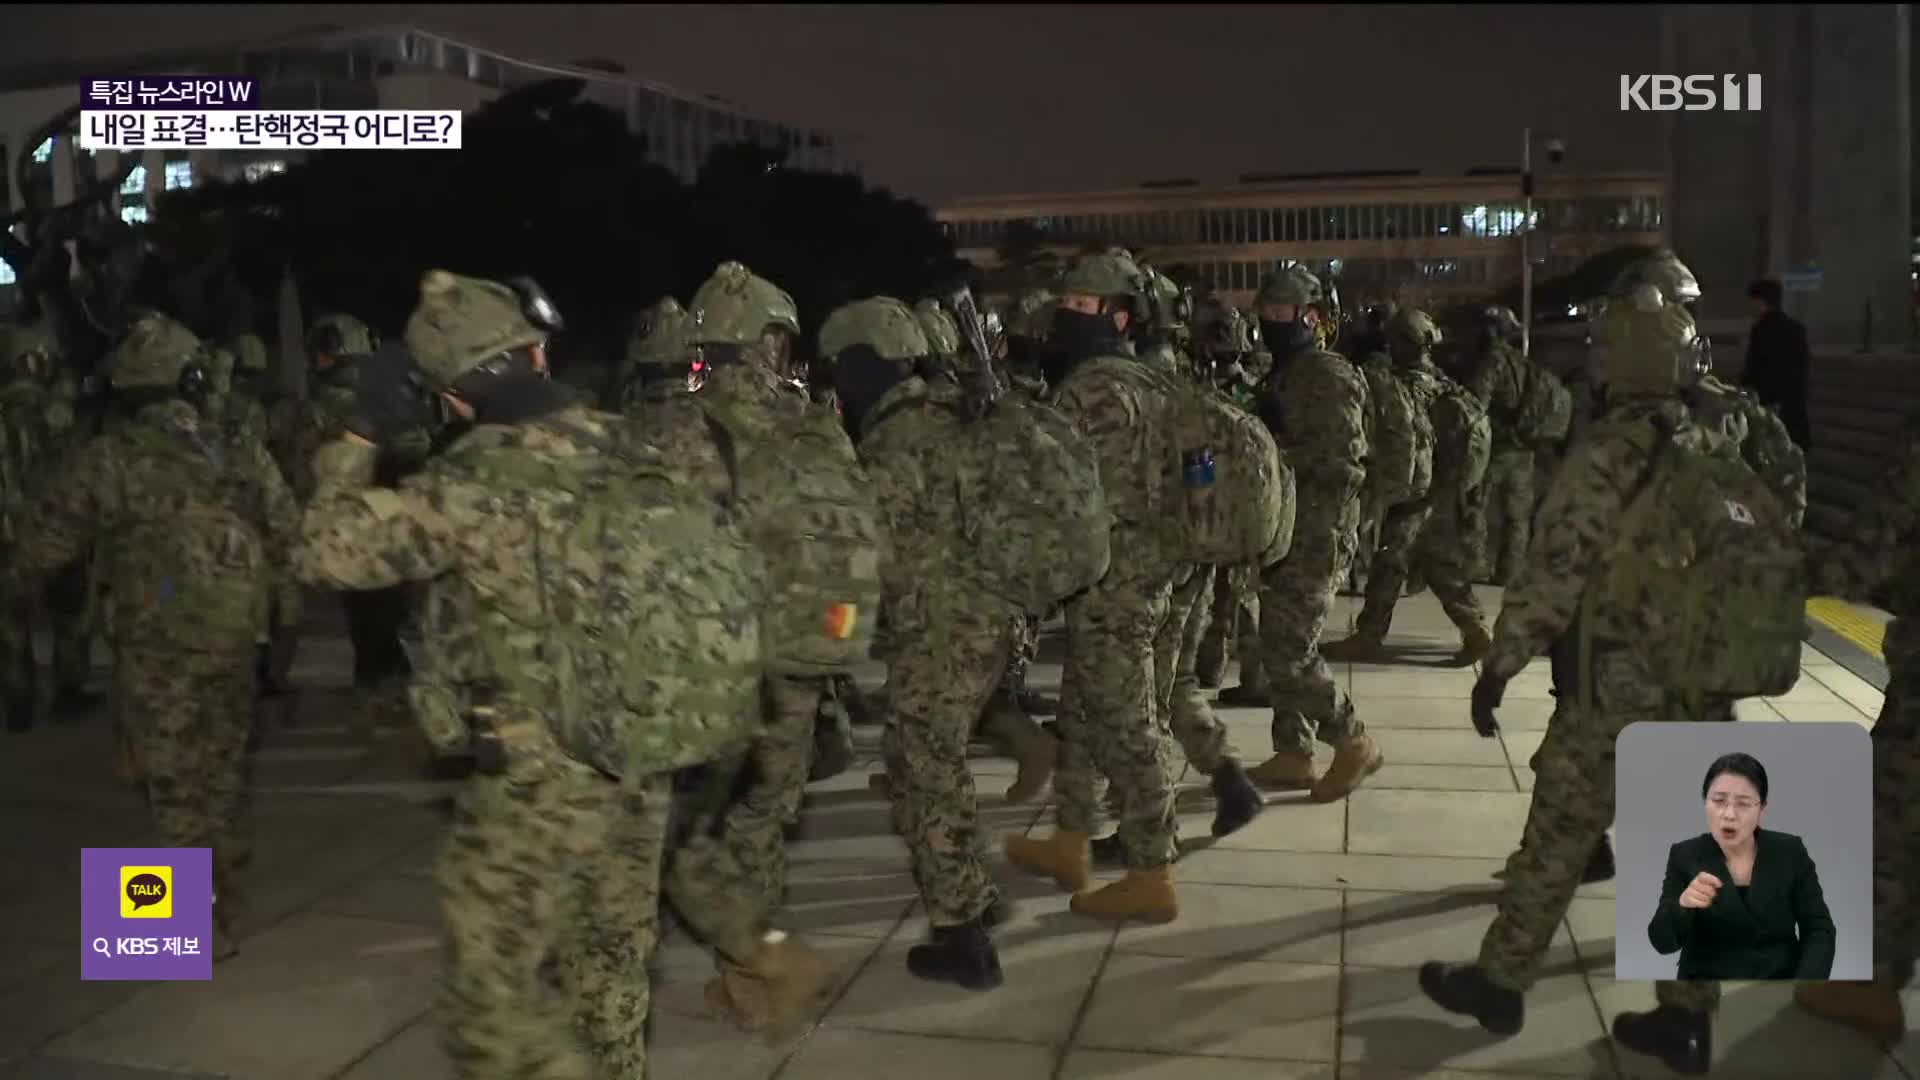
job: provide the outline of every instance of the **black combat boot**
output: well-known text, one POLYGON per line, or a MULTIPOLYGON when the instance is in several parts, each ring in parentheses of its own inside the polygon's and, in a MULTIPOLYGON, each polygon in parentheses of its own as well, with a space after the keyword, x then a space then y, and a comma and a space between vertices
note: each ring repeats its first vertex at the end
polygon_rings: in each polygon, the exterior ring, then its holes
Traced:
POLYGON ((1473 1017, 1484 1030, 1496 1035, 1510 1036, 1519 1032, 1524 1025, 1524 996, 1519 992, 1494 986, 1478 965, 1451 965, 1430 961, 1420 967, 1418 981, 1424 993, 1439 1006, 1448 1011, 1473 1017))
POLYGON ((995 897, 989 906, 979 917, 981 924, 988 930, 996 929, 1012 917, 1013 911, 1012 904, 1002 895, 996 893, 995 897))
POLYGON ((1230 758, 1222 761, 1211 773, 1211 787, 1216 800, 1216 813, 1211 826, 1212 835, 1217 838, 1228 836, 1247 824, 1264 809, 1264 800, 1259 790, 1248 777, 1241 764, 1230 758))
POLYGON ((1020 709, 1030 716, 1052 716, 1058 714, 1059 702, 1057 698, 1024 689, 1020 689, 1015 696, 1020 709))
POLYGON ((1614 854, 1610 843, 1606 835, 1602 834, 1582 874, 1581 884, 1590 884, 1608 881, 1615 877, 1616 869, 1614 854))
POLYGON ((1711 1017, 1707 1012, 1663 1005, 1649 1012, 1624 1012, 1613 1018, 1612 1031, 1614 1039, 1624 1047, 1660 1060, 1670 1068, 1684 1075, 1700 1076, 1708 1074, 1711 1058, 1711 1017))
POLYGON ((956 926, 933 928, 931 943, 911 947, 907 953, 907 965, 911 974, 923 979, 951 982, 974 991, 991 990, 1003 984, 1004 977, 996 950, 981 919, 956 926))

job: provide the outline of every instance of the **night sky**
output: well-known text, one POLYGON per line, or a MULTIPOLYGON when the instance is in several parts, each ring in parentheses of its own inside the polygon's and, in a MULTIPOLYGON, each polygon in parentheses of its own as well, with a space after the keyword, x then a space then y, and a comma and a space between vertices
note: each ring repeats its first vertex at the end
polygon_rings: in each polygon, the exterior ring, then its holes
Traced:
POLYGON ((519 58, 564 61, 596 55, 622 63, 635 76, 732 100, 751 113, 841 134, 866 164, 868 179, 929 203, 972 194, 1070 191, 1176 177, 1230 183, 1240 172, 1415 168, 1442 175, 1481 165, 1516 165, 1523 126, 1554 130, 1568 140, 1567 168, 1585 171, 1661 168, 1658 116, 1617 111, 1618 74, 1657 68, 1659 5, 1367 6, 1010 6, 158 5, 14 5, 0 19, 0 68, 61 56, 81 59, 259 38, 319 24, 411 24, 519 58))

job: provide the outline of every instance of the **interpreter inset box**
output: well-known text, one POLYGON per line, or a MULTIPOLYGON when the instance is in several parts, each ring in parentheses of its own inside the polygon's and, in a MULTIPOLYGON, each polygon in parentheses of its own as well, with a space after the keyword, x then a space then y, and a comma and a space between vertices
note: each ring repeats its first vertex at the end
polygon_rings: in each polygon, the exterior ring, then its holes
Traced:
POLYGON ((1864 980, 1872 977, 1872 752, 1868 730, 1852 723, 1640 723, 1625 728, 1616 743, 1616 980, 1864 980))

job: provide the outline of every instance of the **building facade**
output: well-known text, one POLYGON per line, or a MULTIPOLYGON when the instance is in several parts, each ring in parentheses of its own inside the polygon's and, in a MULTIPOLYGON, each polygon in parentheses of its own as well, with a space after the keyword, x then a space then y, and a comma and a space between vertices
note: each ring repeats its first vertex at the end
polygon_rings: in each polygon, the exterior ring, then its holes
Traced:
MULTIPOLYGON (((1189 181, 1158 182, 1127 190, 967 199, 937 211, 961 255, 988 272, 1036 250, 1068 256, 1090 245, 1122 244, 1163 267, 1185 267, 1196 285, 1208 287, 1230 304, 1248 305, 1265 274, 1296 261, 1335 278, 1348 304, 1390 299, 1432 307, 1485 296, 1520 280, 1525 213, 1518 172, 1443 178, 1407 172, 1246 178, 1237 186, 1203 188, 1189 181)), ((1565 272, 1589 256, 1623 244, 1660 244, 1664 233, 1665 180, 1656 174, 1536 175, 1529 244, 1537 278, 1565 272)))
MULTIPOLYGON (((281 109, 475 109, 507 91, 552 78, 576 78, 587 83, 581 97, 625 115, 629 129, 645 138, 650 159, 690 183, 713 147, 738 141, 786 151, 795 168, 860 173, 859 166, 832 136, 755 117, 720 99, 680 91, 611 70, 519 60, 418 28, 394 27, 351 31, 329 30, 280 38, 264 43, 78 65, 60 64, 0 74, 0 153, 7 164, 0 179, 0 213, 22 204, 11 169, 20 146, 37 126, 78 101, 81 79, 106 75, 205 74, 260 79, 262 106, 281 109)), ((127 221, 144 222, 157 194, 213 178, 248 181, 283 170, 301 155, 295 151, 145 151, 118 194, 118 210, 127 221)), ((119 165, 117 152, 88 153, 67 139, 52 139, 35 149, 29 183, 40 184, 55 203, 71 200, 80 169, 110 175, 119 165)), ((12 270, 0 260, 0 287, 12 283, 12 270)))

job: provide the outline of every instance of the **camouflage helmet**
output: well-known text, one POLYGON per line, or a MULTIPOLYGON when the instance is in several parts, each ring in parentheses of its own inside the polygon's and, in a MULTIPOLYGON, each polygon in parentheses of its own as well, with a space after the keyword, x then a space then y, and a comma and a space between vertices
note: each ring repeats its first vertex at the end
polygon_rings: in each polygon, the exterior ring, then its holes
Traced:
POLYGON ((246 333, 237 336, 227 343, 226 347, 234 356, 236 370, 242 373, 262 373, 269 369, 269 358, 263 341, 256 334, 246 333))
POLYGON ((915 304, 911 311, 924 335, 924 342, 931 352, 921 354, 942 357, 952 357, 958 355, 960 348, 960 337, 957 322, 934 298, 925 298, 915 304))
POLYGON ((137 320, 109 358, 109 384, 113 390, 170 389, 179 386, 185 371, 204 362, 204 348, 200 339, 184 326, 165 315, 148 313, 137 320))
POLYGON ((690 307, 689 342, 696 345, 709 344, 753 345, 759 342, 770 325, 780 327, 797 338, 800 332, 796 306, 791 296, 768 281, 755 275, 739 261, 722 262, 694 296, 690 307))
POLYGON ((1303 307, 1320 304, 1325 297, 1325 291, 1318 277, 1305 267, 1295 264, 1268 275, 1262 283, 1255 298, 1255 306, 1284 305, 1303 307))
POLYGON ((1386 332, 1390 340, 1409 343, 1421 348, 1430 348, 1441 343, 1443 335, 1437 324, 1427 312, 1411 307, 1400 307, 1387 322, 1386 332))
POLYGON ((900 300, 883 296, 864 299, 841 306, 831 313, 819 330, 818 349, 821 357, 835 357, 848 348, 864 345, 872 348, 881 358, 908 366, 914 361, 932 355, 938 347, 931 344, 924 328, 926 319, 918 309, 910 309, 900 300))
POLYGON ((1193 317, 1185 293, 1173 280, 1152 267, 1142 266, 1145 288, 1152 316, 1160 330, 1178 330, 1187 328, 1193 317))
POLYGON ((1644 311, 1656 310, 1659 304, 1687 304, 1699 299, 1702 294, 1699 284, 1693 273, 1671 250, 1661 249, 1630 264, 1614 279, 1608 291, 1608 297, 1613 300, 1631 300, 1644 311))
POLYGON ((1481 312, 1482 324, 1490 327, 1497 336, 1503 338, 1519 333, 1521 329, 1521 322, 1511 308, 1500 305, 1490 305, 1481 312))
POLYGON ((322 316, 313 323, 306 336, 306 346, 309 353, 315 356, 324 355, 339 357, 363 356, 372 354, 378 347, 378 340, 365 323, 351 315, 336 313, 322 316))
POLYGON ((558 322, 549 302, 539 299, 546 306, 538 314, 529 309, 541 307, 522 291, 533 286, 527 282, 519 289, 505 283, 467 277, 436 269, 428 271, 421 280, 419 301, 406 326, 405 342, 421 372, 436 386, 447 389, 474 368, 507 351, 543 343, 549 334, 534 319, 558 322))
POLYGON ((1104 253, 1084 256, 1074 263, 1058 284, 1060 294, 1074 294, 1106 298, 1117 296, 1139 297, 1142 291, 1144 276, 1137 263, 1123 251, 1116 250, 1104 253))
POLYGON ((635 322, 629 348, 629 357, 633 362, 643 364, 672 364, 690 359, 689 344, 686 339, 688 315, 675 298, 667 295, 640 313, 635 322))
POLYGON ((1053 316, 1057 306, 1057 299, 1051 291, 1046 289, 1034 289, 1023 295, 1014 307, 1008 322, 1008 333, 1013 336, 1035 339, 1044 339, 1050 336, 1053 316))

